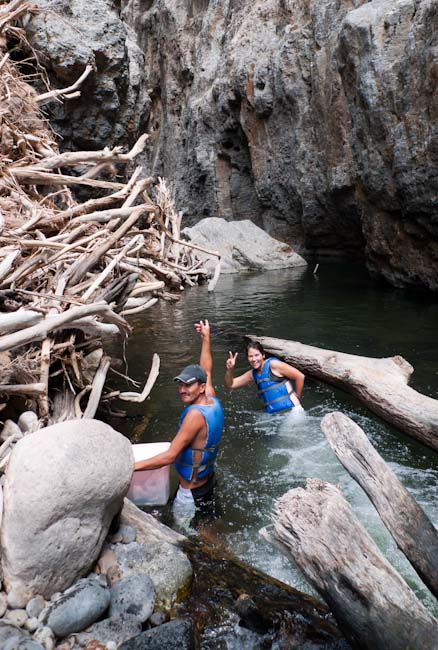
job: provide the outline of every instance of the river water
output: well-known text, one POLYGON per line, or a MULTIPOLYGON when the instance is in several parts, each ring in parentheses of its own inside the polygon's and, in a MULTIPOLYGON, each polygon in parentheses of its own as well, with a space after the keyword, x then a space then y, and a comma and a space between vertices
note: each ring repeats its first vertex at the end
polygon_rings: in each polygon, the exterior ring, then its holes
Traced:
MULTIPOLYGON (((273 500, 295 486, 304 486, 307 477, 317 477, 339 485, 360 520, 386 556, 430 609, 438 614, 437 604, 393 542, 365 494, 343 468, 331 451, 320 428, 321 417, 332 411, 341 411, 353 418, 363 429, 384 459, 424 509, 434 524, 438 526, 438 455, 382 422, 354 398, 320 382, 307 378, 303 395, 304 414, 265 415, 252 386, 235 391, 228 391, 222 386, 225 362, 229 350, 240 352, 235 373, 247 370, 242 335, 250 333, 294 340, 307 344, 359 355, 378 357, 400 354, 412 364, 415 370, 411 383, 412 388, 438 399, 437 329, 438 303, 431 294, 411 294, 372 282, 364 269, 353 264, 326 261, 320 264, 316 276, 311 268, 222 276, 213 294, 204 286, 187 289, 178 303, 161 302, 146 312, 131 319, 135 331, 124 351, 126 364, 119 369, 142 383, 149 370, 153 353, 157 352, 161 359, 160 374, 150 397, 143 405, 129 405, 126 418, 110 418, 111 424, 137 442, 169 441, 175 433, 181 406, 173 378, 183 366, 199 360, 199 341, 192 324, 201 318, 208 318, 212 324, 212 350, 215 364, 214 378, 218 396, 223 399, 227 423, 216 467, 223 513, 211 530, 211 536, 247 563, 303 591, 313 593, 299 571, 283 555, 260 538, 258 530, 269 524, 273 500)), ((169 507, 153 511, 167 523, 172 524, 169 507)), ((112 385, 126 389, 126 384, 114 376, 112 385)))

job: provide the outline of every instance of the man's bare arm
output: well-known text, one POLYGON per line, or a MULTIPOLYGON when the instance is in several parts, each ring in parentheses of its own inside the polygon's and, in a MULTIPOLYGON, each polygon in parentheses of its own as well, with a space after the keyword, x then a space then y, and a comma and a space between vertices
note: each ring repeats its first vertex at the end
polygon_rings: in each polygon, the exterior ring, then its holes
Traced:
POLYGON ((196 436, 204 425, 205 421, 201 413, 197 410, 193 409, 187 413, 180 429, 175 436, 168 450, 145 460, 137 461, 134 468, 136 470, 150 470, 157 469, 172 464, 183 450, 191 445, 196 436))

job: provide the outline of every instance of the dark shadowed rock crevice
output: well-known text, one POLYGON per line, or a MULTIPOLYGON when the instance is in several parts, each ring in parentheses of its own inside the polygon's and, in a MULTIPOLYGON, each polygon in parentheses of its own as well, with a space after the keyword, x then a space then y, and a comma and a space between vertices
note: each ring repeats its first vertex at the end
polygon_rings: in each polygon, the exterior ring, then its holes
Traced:
POLYGON ((128 141, 143 129, 151 135, 144 160, 148 173, 164 175, 174 182, 177 205, 183 212, 185 226, 211 216, 232 220, 250 219, 274 236, 294 245, 301 253, 346 254, 364 258, 370 270, 398 286, 411 285, 438 289, 438 251, 436 214, 438 133, 436 126, 438 59, 437 55, 438 7, 432 0, 372 0, 330 0, 326 2, 294 0, 210 0, 122 0, 118 3, 102 0, 93 3, 38 0, 41 6, 51 4, 50 14, 34 17, 27 28, 32 44, 45 53, 59 84, 77 77, 87 61, 93 60, 97 72, 89 78, 81 98, 51 110, 54 123, 65 139, 65 147, 95 147, 128 141), (52 8, 59 5, 64 29, 54 27, 48 39, 49 26, 59 19, 52 8))

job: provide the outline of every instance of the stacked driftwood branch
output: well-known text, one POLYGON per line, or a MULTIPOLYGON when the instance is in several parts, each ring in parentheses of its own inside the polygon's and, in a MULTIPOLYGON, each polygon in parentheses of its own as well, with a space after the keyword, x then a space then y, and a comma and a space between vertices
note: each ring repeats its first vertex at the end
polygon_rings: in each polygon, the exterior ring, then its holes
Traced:
MULTIPOLYGON (((176 299, 184 285, 197 283, 208 274, 196 257, 195 246, 179 240, 181 215, 176 212, 168 187, 161 178, 156 185, 134 161, 146 144, 148 135, 142 135, 128 153, 119 148, 59 153, 53 135, 39 108, 40 104, 77 94, 80 82, 62 91, 52 91, 39 95, 27 84, 7 52, 7 32, 12 30, 15 38, 20 36, 19 28, 11 25, 11 20, 30 7, 26 3, 15 0, 0 6, 0 358, 2 376, 0 388, 0 408, 4 408, 11 396, 25 396, 43 424, 73 417, 93 417, 102 397, 116 397, 136 401, 145 399, 158 372, 159 360, 155 357, 149 380, 141 393, 105 393, 105 379, 111 363, 101 340, 107 335, 128 335, 132 329, 124 317, 151 307, 159 298, 176 299), (73 189, 87 188, 89 198, 81 202, 75 199, 73 189)), ((87 66, 81 79, 91 72, 87 66)))

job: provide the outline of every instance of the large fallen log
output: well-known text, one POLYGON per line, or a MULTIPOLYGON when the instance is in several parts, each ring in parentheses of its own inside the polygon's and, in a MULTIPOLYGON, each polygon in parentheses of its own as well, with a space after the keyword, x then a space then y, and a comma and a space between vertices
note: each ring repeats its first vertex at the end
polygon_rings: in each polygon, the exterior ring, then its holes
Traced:
POLYGON ((422 509, 394 474, 374 448, 360 427, 349 418, 341 413, 329 413, 322 419, 321 426, 330 446, 342 464, 368 495, 398 546, 413 566, 423 581, 437 598, 438 596, 438 532, 422 509))
POLYGON ((298 488, 290 491, 275 502, 272 516, 273 532, 261 532, 265 538, 277 545, 298 565, 309 581, 328 604, 341 628, 348 637, 354 639, 361 649, 372 650, 435 650, 438 637, 438 623, 381 553, 374 542, 358 521, 339 489, 318 479, 308 479, 306 489, 298 488))
POLYGON ((267 352, 283 358, 304 373, 327 382, 352 394, 383 419, 438 452, 438 401, 415 391, 407 385, 413 370, 412 366, 400 356, 379 359, 348 354, 319 348, 288 340, 266 337, 251 337, 261 342, 267 352))

